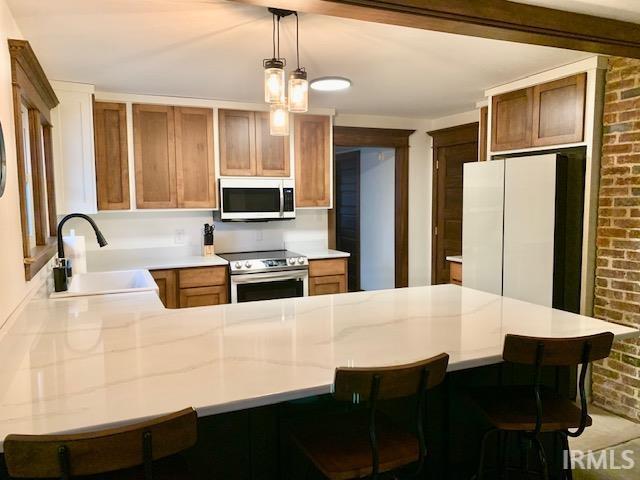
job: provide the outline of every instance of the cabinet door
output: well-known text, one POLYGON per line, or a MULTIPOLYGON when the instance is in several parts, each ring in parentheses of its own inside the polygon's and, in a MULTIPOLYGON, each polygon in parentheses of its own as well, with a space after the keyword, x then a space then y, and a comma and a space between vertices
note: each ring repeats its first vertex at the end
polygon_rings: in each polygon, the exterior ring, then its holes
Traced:
POLYGON ((206 287, 184 288, 180 289, 180 308, 184 308, 215 305, 224 304, 228 303, 227 292, 227 287, 226 286, 210 286, 206 287))
POLYGON ((160 208, 177 208, 174 119, 173 106, 133 104, 133 113, 134 141, 136 186, 136 206, 141 209, 160 208))
POLYGON ((295 136, 294 140, 295 152, 296 207, 330 207, 330 118, 326 116, 310 115, 295 115, 295 136))
POLYGON ((254 112, 233 110, 226 110, 220 109, 219 114, 220 164, 220 174, 224 176, 255 176, 257 172, 256 166, 255 117, 254 112))
POLYGON ((309 295, 321 295, 343 293, 347 292, 347 286, 346 275, 331 275, 333 276, 311 277, 309 279, 309 295))
POLYGON ((216 195, 213 150, 213 113, 211 109, 205 108, 174 107, 175 117, 175 128, 177 199, 178 208, 216 208, 216 195))
POLYGON ((347 258, 337 258, 335 259, 329 259, 311 260, 309 263, 309 276, 313 277, 335 275, 347 275, 347 258))
POLYGON ((159 297, 166 308, 178 308, 177 299, 177 291, 176 270, 155 270, 150 272, 159 288, 159 297))
POLYGON ((534 86, 533 91, 533 146, 541 146, 580 142, 583 140, 584 124, 586 73, 585 73, 534 86))
POLYGON ((256 155, 257 175, 271 177, 288 177, 290 174, 290 136, 274 136, 270 135, 269 112, 255 112, 256 132, 256 155))
POLYGON ((122 103, 94 102, 94 123, 97 201, 99 210, 125 210, 130 208, 129 177, 126 112, 126 105, 122 103))
POLYGON ((450 274, 450 283, 461 286, 462 284, 462 264, 455 262, 449 262, 450 274))
POLYGON ((533 88, 529 88, 494 96, 492 100, 492 152, 524 148, 532 146, 533 88))

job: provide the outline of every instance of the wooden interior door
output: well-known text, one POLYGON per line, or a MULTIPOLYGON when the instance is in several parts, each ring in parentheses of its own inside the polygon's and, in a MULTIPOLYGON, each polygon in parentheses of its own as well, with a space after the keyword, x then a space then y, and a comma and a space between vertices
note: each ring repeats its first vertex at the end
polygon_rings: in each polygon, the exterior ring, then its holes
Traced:
POLYGON ((462 252, 462 213, 463 167, 464 163, 478 161, 478 122, 465 125, 429 132, 433 139, 433 156, 434 160, 433 183, 433 213, 432 220, 433 224, 432 247, 432 284, 448 283, 450 277, 449 266, 445 256, 460 255, 462 252))
POLYGON ((174 107, 175 116, 176 170, 177 194, 178 208, 216 208, 216 196, 213 149, 213 109, 206 108, 174 107))
POLYGON ((354 151, 337 154, 335 158, 336 176, 335 180, 336 239, 336 249, 350 253, 348 260, 348 291, 360 291, 360 151, 354 151))
POLYGON ((255 136, 256 146, 255 150, 256 156, 257 176, 276 177, 289 177, 290 173, 290 136, 271 136, 270 131, 269 112, 255 112, 255 124, 256 132, 255 136))
POLYGON ((330 192, 330 117, 321 115, 294 115, 294 128, 296 200, 296 207, 330 207, 330 192))
POLYGON ((134 141, 136 185, 136 199, 137 207, 141 209, 177 208, 175 149, 174 114, 172 106, 158 105, 133 104, 133 113, 134 141))
POLYGON ((224 176, 255 176, 257 172, 256 164, 255 113, 250 111, 231 110, 219 109, 220 173, 224 176))
POLYGON ((126 105, 124 103, 94 102, 94 125, 97 201, 99 210, 121 210, 130 208, 130 202, 127 136, 126 105))

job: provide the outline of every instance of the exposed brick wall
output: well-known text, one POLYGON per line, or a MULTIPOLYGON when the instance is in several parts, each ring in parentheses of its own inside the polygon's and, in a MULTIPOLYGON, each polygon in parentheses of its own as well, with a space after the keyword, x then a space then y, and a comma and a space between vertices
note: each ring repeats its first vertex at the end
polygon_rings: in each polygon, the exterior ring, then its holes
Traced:
MULTIPOLYGON (((594 312, 596 317, 618 323, 640 328, 640 60, 612 58, 609 62, 606 80, 603 139, 603 152, 601 166, 597 242, 597 262, 594 312)), ((593 400, 597 405, 640 422, 640 341, 636 340, 615 342, 611 357, 593 367, 593 400)))

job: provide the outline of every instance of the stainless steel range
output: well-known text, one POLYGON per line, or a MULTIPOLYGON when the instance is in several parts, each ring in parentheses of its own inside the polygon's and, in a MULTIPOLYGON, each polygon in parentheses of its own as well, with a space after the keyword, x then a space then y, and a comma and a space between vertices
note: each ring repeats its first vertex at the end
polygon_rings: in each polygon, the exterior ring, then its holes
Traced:
POLYGON ((231 296, 231 303, 237 303, 260 300, 308 296, 308 260, 305 256, 285 250, 277 250, 275 251, 266 251, 220 254, 219 256, 229 261, 231 296))

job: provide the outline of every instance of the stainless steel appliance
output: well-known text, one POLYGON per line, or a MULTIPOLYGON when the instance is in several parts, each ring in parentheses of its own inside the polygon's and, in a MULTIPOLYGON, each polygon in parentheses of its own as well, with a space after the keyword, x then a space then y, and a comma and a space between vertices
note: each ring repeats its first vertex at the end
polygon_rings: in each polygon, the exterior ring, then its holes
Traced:
POLYGON ((235 303, 282 298, 300 297, 308 295, 308 260, 305 256, 285 250, 278 250, 274 251, 266 251, 220 254, 221 257, 229 261, 231 296, 231 302, 235 303))
POLYGON ((230 178, 222 178, 220 182, 220 197, 221 201, 220 210, 221 221, 258 221, 295 219, 295 209, 294 180, 288 179, 268 179, 248 178, 244 179, 230 178))

